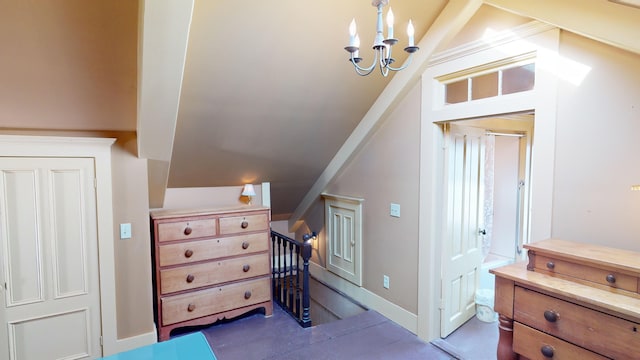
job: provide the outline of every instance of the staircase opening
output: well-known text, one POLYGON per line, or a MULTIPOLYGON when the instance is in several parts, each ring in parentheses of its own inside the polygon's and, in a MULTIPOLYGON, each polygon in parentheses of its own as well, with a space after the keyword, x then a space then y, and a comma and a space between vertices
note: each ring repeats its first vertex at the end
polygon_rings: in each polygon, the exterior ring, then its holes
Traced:
POLYGON ((271 229, 272 253, 272 288, 274 301, 296 320, 303 328, 339 320, 368 310, 368 309, 338 290, 309 275, 309 264, 312 248, 309 242, 294 240, 271 229))

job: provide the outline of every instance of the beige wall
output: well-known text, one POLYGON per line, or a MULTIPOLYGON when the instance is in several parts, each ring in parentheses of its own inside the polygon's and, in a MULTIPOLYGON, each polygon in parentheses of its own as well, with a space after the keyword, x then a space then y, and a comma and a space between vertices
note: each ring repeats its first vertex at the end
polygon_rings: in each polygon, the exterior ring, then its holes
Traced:
MULTIPOLYGON (((326 189, 327 193, 356 197, 365 199, 363 205, 363 287, 413 313, 417 312, 418 238, 419 143, 420 129, 420 85, 418 84, 410 92, 368 142, 339 175, 326 189), (401 217, 397 218, 389 216, 389 207, 391 202, 401 204, 401 217), (390 277, 390 289, 383 289, 383 274, 390 277)), ((313 260, 325 265, 324 202, 319 201, 307 212, 308 222, 297 231, 296 238, 302 238, 300 232, 319 231, 319 248, 314 251, 313 260)))
POLYGON ((627 52, 565 32, 562 36, 561 55, 589 67, 590 71, 578 87, 568 82, 561 82, 559 92, 555 175, 552 230, 553 236, 590 243, 607 245, 639 251, 640 245, 638 238, 640 231, 640 192, 629 191, 632 184, 640 184, 640 163, 637 157, 640 152, 640 75, 640 55, 627 52))
MULTIPOLYGON (((556 156, 552 208, 533 208, 533 212, 553 212, 552 236, 636 250, 640 250, 637 235, 640 231, 640 192, 629 191, 632 184, 640 184, 640 167, 635 156, 640 153, 640 142, 636 139, 640 131, 640 84, 639 56, 566 32, 561 37, 560 55, 592 68, 579 87, 560 78, 558 96, 556 156)), ((413 313, 417 313, 418 222, 417 209, 418 172, 420 99, 418 84, 372 138, 327 188, 325 192, 364 198, 364 227, 363 238, 364 288, 413 313), (402 204, 401 219, 391 218, 388 213, 390 201, 402 204), (382 274, 390 275, 390 289, 382 289, 382 274)), ((297 237, 311 230, 322 231, 324 226, 323 202, 319 198, 303 218, 303 225, 296 232, 297 237)), ((482 19, 474 19, 473 30, 468 28, 461 32, 461 38, 468 40, 482 34, 482 19)), ((320 232, 320 248, 315 251, 313 261, 325 266, 325 234, 320 232)), ((534 152, 549 145, 534 140, 534 152)), ((519 17, 508 21, 515 25, 522 23, 519 17)), ((484 15, 494 13, 490 8, 484 15)))
POLYGON ((137 65, 138 1, 100 1, 66 0, 53 2, 10 1, 2 4, 0 27, 0 43, 6 56, 0 56, 0 69, 4 70, 0 91, 0 132, 7 134, 110 137, 118 139, 112 148, 112 163, 114 239, 118 339, 154 332, 151 290, 151 277, 147 161, 136 157, 137 65), (132 239, 119 240, 119 223, 132 223, 132 239))
POLYGON ((138 1, 82 0, 65 0, 61 1, 2 1, 0 15, 0 44, 3 54, 0 58, 0 68, 2 72, 2 85, 0 89, 0 127, 7 128, 134 131, 136 127, 137 23, 138 1))
POLYGON ((152 295, 151 266, 151 250, 149 212, 149 201, 147 185, 147 160, 136 157, 137 151, 136 146, 137 140, 135 134, 130 133, 119 137, 112 149, 112 163, 114 240, 116 283, 116 299, 118 334, 118 338, 122 339, 155 331, 153 318, 152 295), (132 223, 132 239, 119 239, 120 230, 118 226, 122 223, 132 223))
MULTIPOLYGON (((164 203, 161 209, 179 209, 202 208, 235 207, 247 206, 248 197, 241 196, 243 185, 236 186, 212 187, 172 188, 166 189, 164 203)), ((256 195, 251 201, 252 205, 259 206, 262 204, 262 188, 260 184, 254 184, 256 195)))

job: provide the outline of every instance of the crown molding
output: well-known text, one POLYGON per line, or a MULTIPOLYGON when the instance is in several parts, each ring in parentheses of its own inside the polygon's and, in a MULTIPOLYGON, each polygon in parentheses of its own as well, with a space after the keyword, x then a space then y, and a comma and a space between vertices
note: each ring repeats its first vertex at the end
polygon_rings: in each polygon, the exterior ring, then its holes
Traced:
POLYGON ((433 66, 487 50, 492 48, 535 35, 555 28, 555 26, 534 20, 525 24, 499 32, 492 36, 480 39, 434 54, 429 61, 429 66, 433 66))

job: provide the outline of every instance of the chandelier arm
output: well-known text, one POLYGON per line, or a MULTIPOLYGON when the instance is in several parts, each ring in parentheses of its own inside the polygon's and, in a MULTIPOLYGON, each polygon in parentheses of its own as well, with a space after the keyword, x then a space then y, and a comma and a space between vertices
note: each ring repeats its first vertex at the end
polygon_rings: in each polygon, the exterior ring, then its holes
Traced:
POLYGON ((355 70, 359 75, 364 76, 369 75, 375 68, 376 64, 378 60, 378 53, 374 51, 374 59, 370 67, 360 67, 354 60, 353 52, 351 56, 351 61, 354 66, 355 70))
POLYGON ((394 71, 399 71, 404 69, 408 67, 411 63, 413 55, 413 53, 411 53, 405 62, 401 67, 396 68, 389 66, 387 66, 388 69, 394 71))

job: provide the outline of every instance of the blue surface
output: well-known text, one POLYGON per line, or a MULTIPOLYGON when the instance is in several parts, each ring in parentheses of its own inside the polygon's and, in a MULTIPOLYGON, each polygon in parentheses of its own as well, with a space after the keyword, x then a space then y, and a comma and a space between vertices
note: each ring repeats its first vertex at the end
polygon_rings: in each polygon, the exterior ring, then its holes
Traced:
POLYGON ((197 332, 182 336, 170 339, 170 340, 150 345, 113 355, 101 358, 105 360, 198 360, 217 360, 205 337, 201 332, 197 332))

